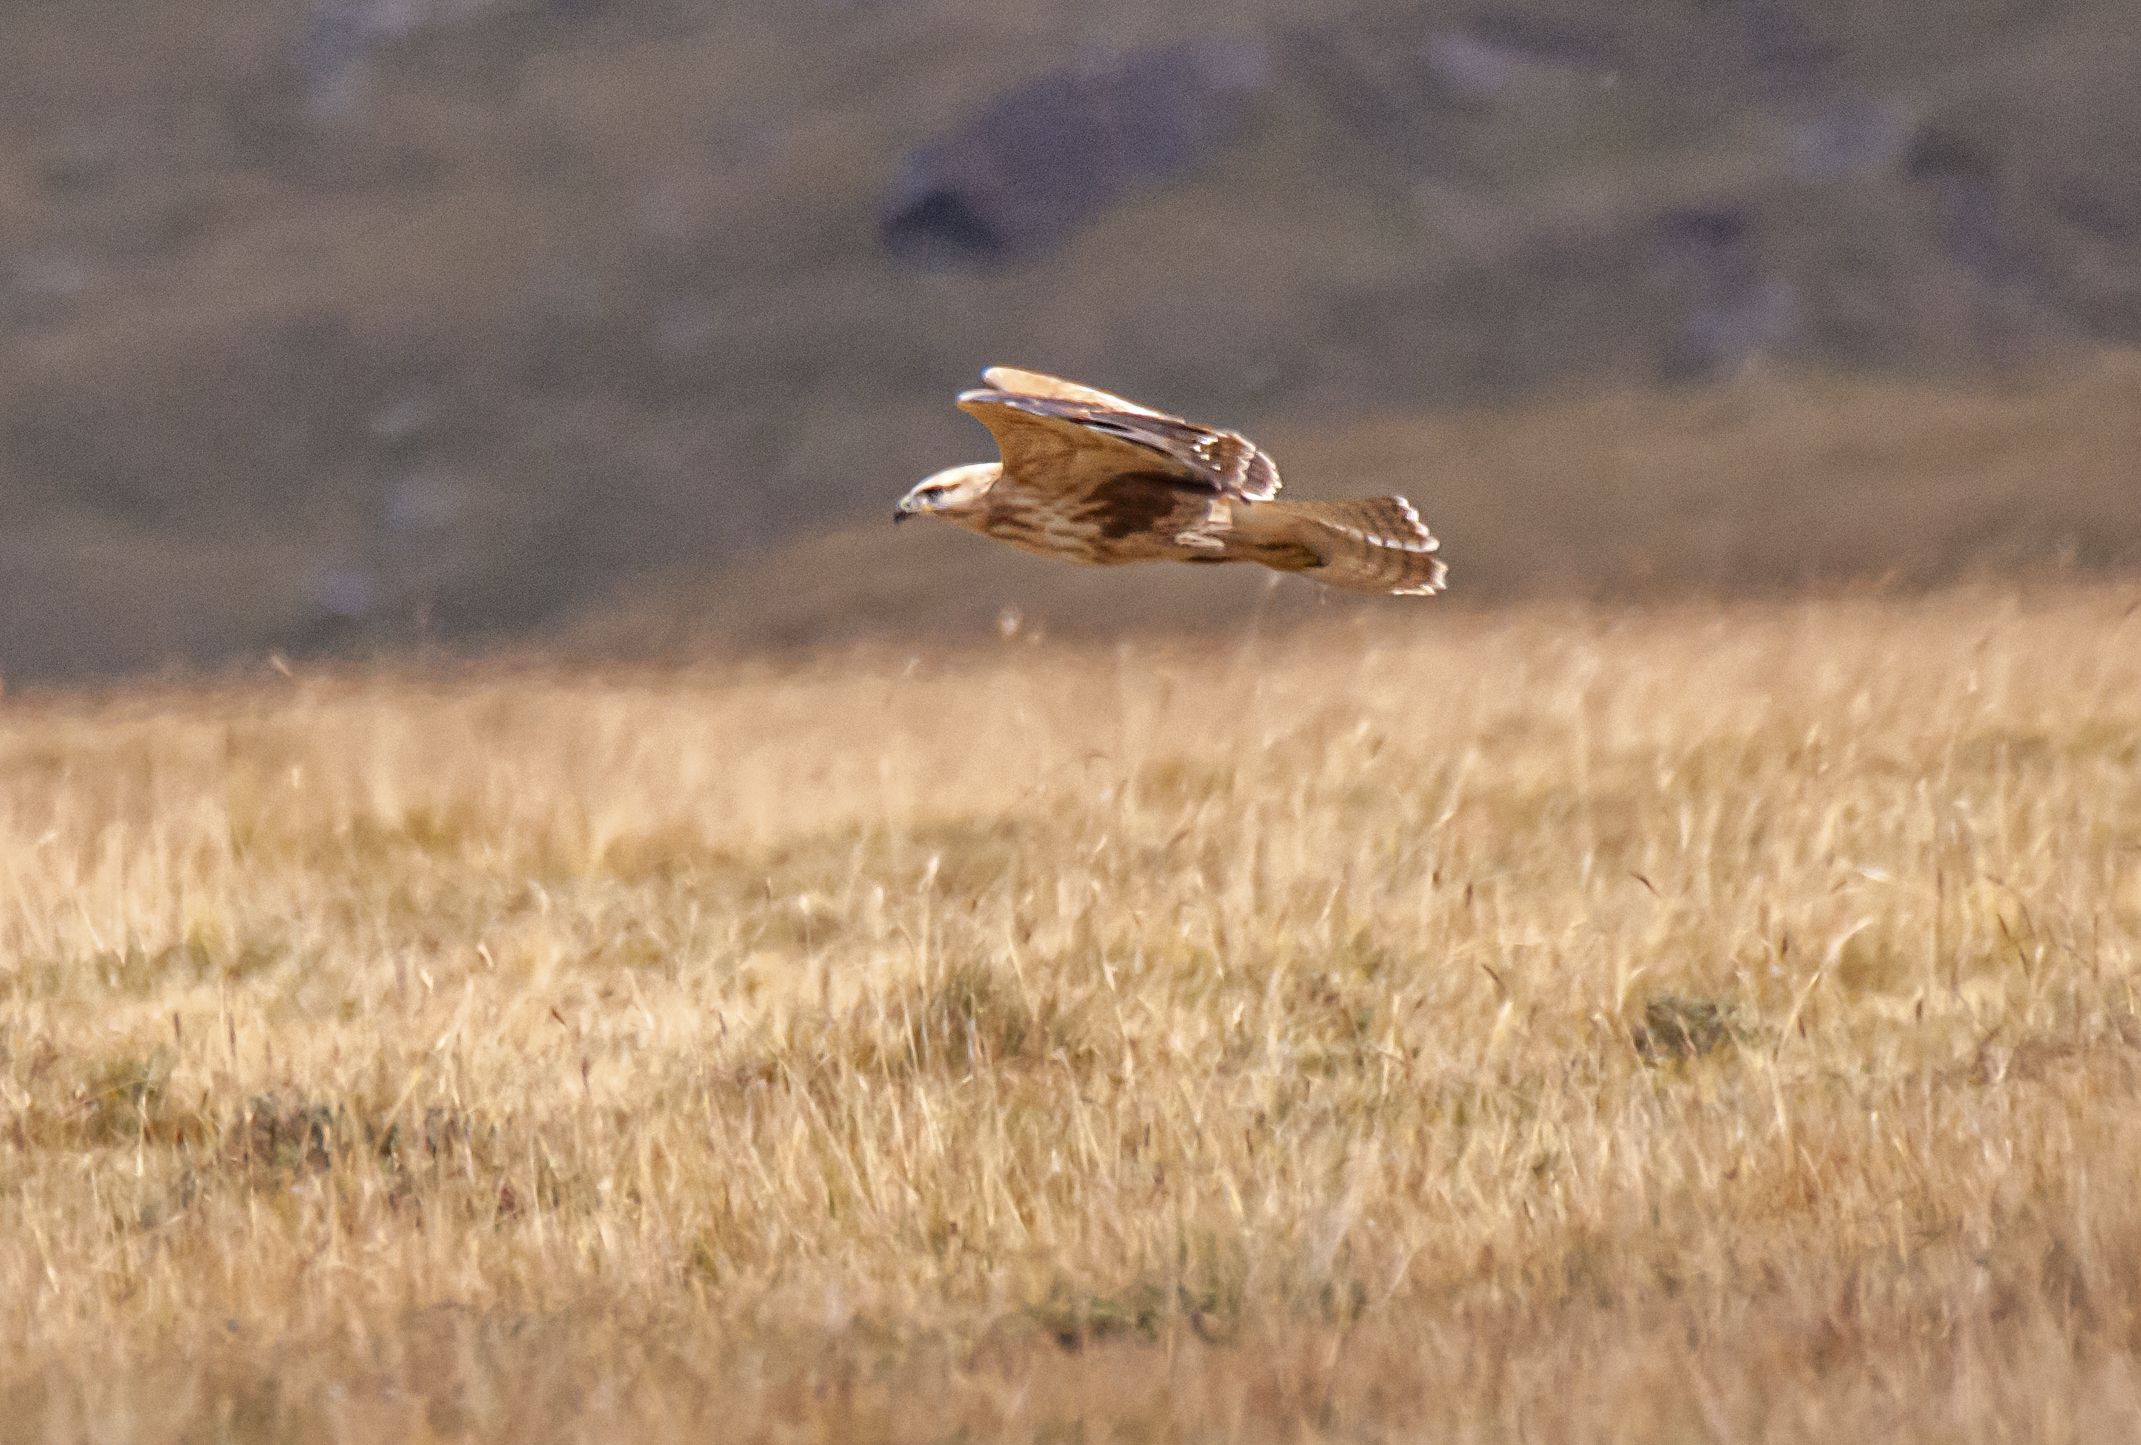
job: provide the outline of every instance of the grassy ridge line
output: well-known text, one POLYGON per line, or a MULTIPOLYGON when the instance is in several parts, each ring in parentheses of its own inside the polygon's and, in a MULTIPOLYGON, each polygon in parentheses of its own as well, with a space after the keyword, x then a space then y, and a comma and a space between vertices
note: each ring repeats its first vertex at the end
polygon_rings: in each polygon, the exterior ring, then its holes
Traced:
POLYGON ((14 1227, 0 1233, 0 1380, 9 1434, 235 1438, 740 1439, 1348 1438, 2111 1438, 2141 1420, 2134 1177, 2141 908, 2141 621, 2131 588, 1701 609, 1453 614, 1432 631, 1361 625, 1222 649, 1011 647, 948 661, 338 680, 7 703, 0 722, 0 1177, 14 1227))
MULTIPOLYGON (((1904 585, 2141 567, 2141 534, 2131 504, 2131 458, 2141 445, 2141 374, 2129 357, 2105 356, 2004 389, 1956 390, 1783 373, 1690 393, 1616 392, 1425 418, 1406 414, 1338 424, 1306 413, 1255 432, 1282 459, 1292 492, 1306 497, 1393 491, 1409 494, 1444 541, 1455 588, 1423 621, 1470 602, 1544 596, 1779 596, 1811 583, 1904 585)), ((866 638, 909 645, 987 638, 1008 608, 1032 631, 1089 639, 1167 632, 1227 632, 1248 619, 1269 630, 1345 616, 1355 604, 1309 585, 1266 588, 1263 573, 1162 568, 1073 569, 931 527, 890 531, 876 506, 854 523, 821 528, 710 573, 700 566, 631 572, 610 597, 542 630, 535 643, 590 658, 775 652, 866 638)), ((77 677, 174 661, 370 645, 319 612, 317 557, 249 531, 245 567, 231 565, 231 544, 177 545, 156 529, 94 526, 55 512, 0 537, 0 583, 23 599, 0 616, 0 665, 12 680, 77 677)), ((502 543, 502 574, 537 583, 547 545, 526 537, 502 543)), ((926 466, 986 455, 988 440, 939 401, 909 419, 946 414, 969 431, 926 466)), ((726 505, 705 497, 688 509, 694 525, 729 526, 726 505)), ((888 506, 916 477, 885 470, 873 482, 888 506)))

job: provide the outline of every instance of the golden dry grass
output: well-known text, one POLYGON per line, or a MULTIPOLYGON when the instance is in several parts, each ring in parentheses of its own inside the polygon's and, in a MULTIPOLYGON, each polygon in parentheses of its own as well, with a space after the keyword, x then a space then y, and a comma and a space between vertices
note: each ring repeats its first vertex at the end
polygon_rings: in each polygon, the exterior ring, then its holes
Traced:
POLYGON ((2141 1018, 2141 613, 2129 588, 1639 612, 1427 613, 1221 647, 1054 648, 669 673, 355 677, 7 702, 0 718, 0 1325, 0 1437, 108 1440, 2110 1440, 2141 1429, 2141 1018))

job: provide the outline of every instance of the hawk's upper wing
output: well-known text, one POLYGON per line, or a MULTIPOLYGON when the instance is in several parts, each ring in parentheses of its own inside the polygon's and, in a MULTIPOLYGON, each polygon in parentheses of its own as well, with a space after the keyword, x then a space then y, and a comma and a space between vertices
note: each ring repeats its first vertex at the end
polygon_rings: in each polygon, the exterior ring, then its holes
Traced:
POLYGON ((1024 394, 992 388, 962 393, 958 406, 984 423, 999 442, 1007 471, 1034 482, 1071 462, 1065 476, 1087 476, 1091 470, 1162 472, 1187 485, 1242 500, 1268 500, 1276 496, 1282 483, 1270 458, 1239 434, 1210 429, 1139 407, 1128 411, 1075 398, 1024 394))
POLYGON ((994 366, 983 371, 983 380, 988 388, 1018 395, 1081 403, 1101 409, 1135 414, 1162 415, 1153 409, 1116 395, 1050 375, 1007 366, 994 366))

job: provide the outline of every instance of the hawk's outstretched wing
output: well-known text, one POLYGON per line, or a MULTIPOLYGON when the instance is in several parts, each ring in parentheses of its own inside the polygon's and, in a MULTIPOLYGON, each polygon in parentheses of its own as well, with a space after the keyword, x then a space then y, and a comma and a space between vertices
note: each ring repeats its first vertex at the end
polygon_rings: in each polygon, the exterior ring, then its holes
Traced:
POLYGON ((1264 501, 1276 496, 1282 484, 1272 459, 1239 434, 1200 426, 1072 383, 1008 368, 991 368, 985 378, 1046 386, 1055 395, 993 387, 961 393, 958 406, 987 425, 1003 453, 1007 473, 1027 485, 1084 486, 1103 471, 1156 473, 1190 487, 1241 500, 1264 501))
POLYGON ((1157 416, 1162 413, 1114 394, 1054 376, 1007 366, 995 366, 983 370, 983 381, 988 388, 1019 395, 1083 403, 1100 409, 1157 416))

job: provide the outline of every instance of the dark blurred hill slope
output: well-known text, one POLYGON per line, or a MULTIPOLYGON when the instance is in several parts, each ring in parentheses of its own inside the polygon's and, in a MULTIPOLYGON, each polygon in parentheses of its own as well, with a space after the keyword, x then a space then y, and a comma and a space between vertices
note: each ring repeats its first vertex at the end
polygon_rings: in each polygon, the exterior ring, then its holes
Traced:
MULTIPOLYGON (((1950 380, 2013 377, 2141 332, 2141 22, 2127 3, 1680 0, 1556 3, 1043 5, 867 0, 731 8, 680 0, 42 0, 0 16, 0 672, 63 676, 243 650, 476 634, 552 618, 646 578, 765 562, 798 533, 869 516, 922 470, 976 454, 979 435, 944 403, 988 359, 1057 368, 1241 425, 1312 427, 1336 457, 1349 420, 1430 415, 1539 393, 1698 384, 1761 367, 1950 380), (1066 133, 1132 148, 1064 168, 1056 189, 1018 188, 1066 133)), ((1646 548, 1656 584, 1680 575, 1669 496, 1634 476, 1589 512, 1601 545, 1568 549, 1564 574, 1646 548)), ((1449 529, 1527 525, 1540 499, 1479 474, 1449 529)), ((1923 548, 1872 510, 1853 564, 1876 572, 1923 548)), ((2008 550, 2049 555, 2070 540, 2021 503, 2008 550)), ((1713 502, 1712 531, 1755 520, 1713 502)), ((2124 556, 2116 516, 2092 549, 2124 556)), ((2040 479, 2054 517, 2065 478, 2040 479)))

